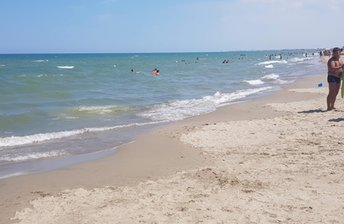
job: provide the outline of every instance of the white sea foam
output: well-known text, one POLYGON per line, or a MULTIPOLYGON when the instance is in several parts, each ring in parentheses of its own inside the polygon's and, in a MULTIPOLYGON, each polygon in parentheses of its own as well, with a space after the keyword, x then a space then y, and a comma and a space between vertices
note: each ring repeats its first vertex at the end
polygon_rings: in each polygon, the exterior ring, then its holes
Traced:
POLYGON ((273 73, 271 74, 266 75, 261 78, 263 80, 275 80, 279 79, 280 76, 276 74, 273 73))
POLYGON ((69 66, 66 65, 62 66, 57 66, 57 68, 64 69, 72 69, 75 67, 73 66, 69 66))
POLYGON ((48 60, 33 60, 35 61, 31 61, 37 63, 48 62, 48 60))
POLYGON ((0 67, 5 67, 7 65, 1 64, 0 67))
POLYGON ((294 63, 298 63, 310 60, 314 59, 312 58, 314 57, 310 57, 300 58, 297 57, 289 59, 289 61, 294 63))
POLYGON ((272 60, 270 61, 266 61, 258 63, 257 65, 262 65, 277 64, 285 64, 289 63, 285 60, 272 60))
POLYGON ((66 116, 82 116, 82 114, 87 115, 96 114, 101 115, 118 113, 125 112, 127 112, 135 108, 127 106, 111 105, 105 105, 103 106, 79 106, 75 108, 72 108, 68 110, 63 114, 65 119, 66 116))
POLYGON ((81 134, 87 132, 86 130, 82 129, 83 130, 67 131, 58 132, 46 133, 41 133, 32 135, 24 136, 14 136, 2 138, 0 138, 0 147, 13 146, 29 144, 53 139, 57 139, 66 137, 74 135, 81 134))
POLYGON ((22 175, 28 173, 26 172, 16 172, 18 173, 7 174, 9 175, 0 176, 0 179, 5 179, 11 177, 22 175))
POLYGON ((30 153, 26 155, 13 157, 8 157, 6 156, 0 157, 0 163, 1 161, 10 162, 18 162, 30 160, 46 158, 56 157, 66 155, 67 153, 63 151, 52 151, 48 152, 42 152, 30 153))
POLYGON ((271 63, 270 65, 266 65, 265 68, 274 68, 274 67, 271 63))
POLYGON ((108 106, 81 106, 76 109, 76 110, 80 112, 84 112, 98 114, 107 114, 113 112, 113 111, 116 107, 110 105, 108 106))
POLYGON ((287 81, 283 80, 281 80, 279 75, 273 73, 271 74, 266 75, 262 77, 261 78, 261 79, 267 82, 270 82, 276 84, 284 84, 288 83, 287 81))
POLYGON ((253 86, 264 85, 262 84, 268 83, 279 84, 283 84, 287 83, 287 81, 281 80, 279 75, 273 73, 264 76, 259 79, 253 80, 247 80, 241 81, 247 83, 253 86))
POLYGON ((264 81, 260 80, 262 79, 257 79, 255 80, 244 80, 241 82, 247 83, 251 85, 255 85, 253 86, 257 85, 261 85, 264 84, 264 81))
MULTIPOLYGON (((53 75, 49 74, 40 74, 35 76, 38 78, 47 77, 62 77, 65 75, 61 74, 57 74, 53 75)), ((20 77, 26 77, 26 75, 22 76, 20 77)))
POLYGON ((75 116, 69 116, 65 114, 63 114, 60 116, 52 118, 52 120, 58 120, 65 119, 63 120, 67 119, 72 120, 79 119, 79 117, 75 116))
POLYGON ((233 103, 233 101, 242 99, 248 96, 271 89, 273 87, 265 87, 261 88, 249 89, 233 92, 235 93, 225 93, 217 92, 212 96, 207 96, 200 99, 182 100, 173 101, 166 103, 157 105, 148 111, 138 114, 141 116, 156 121, 174 121, 181 120, 185 118, 202 114, 211 112, 215 110, 219 107, 233 103))
POLYGON ((75 130, 67 131, 56 132, 46 133, 42 133, 25 136, 15 136, 0 138, 0 147, 8 147, 22 145, 37 143, 45 141, 64 138, 91 132, 98 132, 112 130, 129 127, 137 126, 141 126, 159 123, 160 122, 148 122, 146 123, 136 123, 124 125, 120 125, 108 127, 91 128, 87 128, 75 130))

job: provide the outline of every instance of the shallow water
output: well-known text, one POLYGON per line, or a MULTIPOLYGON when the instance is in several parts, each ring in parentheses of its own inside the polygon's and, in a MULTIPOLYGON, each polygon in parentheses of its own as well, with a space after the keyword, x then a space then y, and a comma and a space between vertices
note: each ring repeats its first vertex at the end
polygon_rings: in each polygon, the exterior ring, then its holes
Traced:
MULTIPOLYGON (((131 141, 139 133, 157 125, 213 111, 222 106, 262 96, 278 89, 282 85, 306 76, 324 73, 326 68, 320 61, 318 55, 304 57, 305 50, 285 50, 283 51, 269 51, 202 53, 123 54, 43 54, 21 55, 0 55, 0 169, 3 176, 28 171, 29 164, 34 164, 58 158, 66 158, 114 149, 118 145, 131 141), (150 72, 155 68, 159 69, 160 75, 155 77, 150 72), (273 55, 270 61, 269 55, 273 55)), ((309 56, 316 50, 308 50, 309 56)))

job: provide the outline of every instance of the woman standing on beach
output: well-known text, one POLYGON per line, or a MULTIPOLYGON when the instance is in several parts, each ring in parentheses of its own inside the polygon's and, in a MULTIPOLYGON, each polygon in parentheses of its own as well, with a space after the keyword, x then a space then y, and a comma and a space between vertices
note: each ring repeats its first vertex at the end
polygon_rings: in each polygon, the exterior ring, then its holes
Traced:
POLYGON ((339 59, 340 59, 340 52, 343 50, 335 46, 335 48, 333 48, 333 53, 327 64, 328 70, 328 75, 327 80, 329 84, 329 93, 327 97, 327 110, 329 111, 335 109, 334 104, 340 88, 340 81, 341 81, 340 77, 342 73, 344 65, 339 59))

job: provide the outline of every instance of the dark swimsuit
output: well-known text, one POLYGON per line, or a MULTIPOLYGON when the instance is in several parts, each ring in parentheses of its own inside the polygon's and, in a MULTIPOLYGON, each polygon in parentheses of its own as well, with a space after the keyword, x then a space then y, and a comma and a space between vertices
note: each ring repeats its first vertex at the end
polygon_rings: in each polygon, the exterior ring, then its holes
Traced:
POLYGON ((340 80, 341 81, 339 77, 334 76, 330 75, 328 75, 327 79, 328 83, 335 83, 340 84, 340 80))

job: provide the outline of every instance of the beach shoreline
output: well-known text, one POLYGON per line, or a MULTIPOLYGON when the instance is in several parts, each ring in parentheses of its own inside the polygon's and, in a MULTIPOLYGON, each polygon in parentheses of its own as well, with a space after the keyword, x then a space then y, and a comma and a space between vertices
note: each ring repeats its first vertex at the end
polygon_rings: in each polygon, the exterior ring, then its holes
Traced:
MULTIPOLYGON (((50 206, 62 199, 61 192, 67 189, 75 189, 75 191, 71 190, 76 209, 80 209, 77 204, 79 204, 78 189, 87 193, 94 192, 94 196, 106 194, 117 195, 118 191, 135 189, 139 195, 147 189, 149 184, 154 185, 158 183, 162 186, 172 180, 182 185, 181 180, 186 184, 195 178, 194 174, 210 178, 214 182, 209 184, 220 183, 220 188, 228 185, 242 188, 240 194, 264 191, 269 188, 266 180, 251 180, 241 181, 245 175, 233 177, 238 164, 245 164, 244 158, 248 156, 226 158, 232 153, 218 151, 223 147, 232 149, 236 148, 240 149, 244 147, 248 151, 257 150, 256 138, 262 139, 263 157, 267 157, 273 153, 267 150, 275 151, 273 144, 279 144, 279 136, 269 136, 259 135, 255 138, 250 138, 251 133, 243 133, 247 129, 247 125, 262 129, 263 135, 272 131, 270 120, 276 119, 275 123, 279 122, 281 117, 290 116, 289 120, 283 123, 287 128, 300 111, 295 112, 295 108, 285 109, 282 105, 289 106, 296 102, 304 102, 302 106, 307 108, 302 115, 309 113, 310 116, 321 116, 315 112, 313 114, 310 110, 321 112, 325 107, 326 87, 317 88, 317 84, 321 82, 325 83, 325 74, 304 79, 283 87, 283 89, 266 97, 248 102, 222 107, 212 113, 189 118, 169 125, 139 136, 133 143, 122 146, 116 154, 106 158, 52 171, 8 178, 0 180, 1 194, 2 201, 1 206, 0 223, 15 222, 19 220, 8 220, 15 216, 15 211, 23 211, 17 214, 16 218, 22 219, 22 223, 29 223, 42 213, 38 206, 44 204, 42 200, 49 198, 51 202, 50 206), (222 145, 221 130, 225 130, 225 137, 236 135, 227 127, 229 122, 239 122, 236 127, 244 126, 240 130, 246 138, 247 142, 237 136, 237 140, 222 145), (32 211, 22 209, 33 206, 28 203, 33 200, 36 208, 32 211), (316 101, 316 109, 308 103, 316 101), (218 132, 214 135, 210 135, 212 129, 218 132), (221 175, 212 176, 220 171, 221 175), (230 172, 230 179, 225 172, 230 172), (111 187, 111 192, 106 191, 111 187)), ((171 217, 183 223, 190 221, 197 221, 200 217, 191 215, 198 205, 183 206, 175 213, 154 213, 148 217, 141 214, 140 220, 148 222, 153 221, 168 223, 171 217), (184 219, 179 216, 184 210, 188 219, 184 219)), ((175 195, 172 189, 162 189, 149 190, 154 195, 175 195)), ((138 221, 132 213, 128 215, 126 210, 127 217, 120 216, 115 222, 138 221)), ((214 201, 206 201, 212 197, 209 191, 210 196, 199 197, 200 202, 208 203, 210 207, 214 205, 214 201)), ((226 209, 233 212, 237 220, 245 220, 230 208, 219 208, 222 216, 226 209)), ((199 191, 207 191, 202 184, 200 186, 194 183, 191 187, 199 191)), ((327 112, 327 116, 335 118, 339 116, 338 112, 327 112)), ((209 212, 201 210, 201 214, 209 214, 209 221, 215 212, 209 212)), ((134 196, 129 193, 121 195, 123 200, 134 196)), ((79 217, 74 223, 85 222, 85 218, 79 217)), ((262 219, 267 217, 263 215, 251 218, 255 220, 262 219)), ((302 137, 307 131, 297 129, 302 137)), ((225 194, 219 189, 214 195, 225 194)), ((285 213, 281 213, 275 219, 282 218, 285 213)), ((151 212, 152 207, 148 207, 146 212, 151 212)), ((237 198, 239 208, 242 201, 237 198)), ((313 209, 314 205, 308 207, 308 211, 313 209)), ((52 217, 44 217, 50 220, 54 223, 52 217)), ((304 149, 304 145, 300 144, 300 150, 304 149)), ((250 171, 255 167, 245 167, 250 171)), ((127 205, 124 201, 117 205, 127 205)), ((225 217, 212 217, 217 220, 225 217)), ((290 223, 297 218, 292 216, 290 223)), ((110 223, 107 219, 102 223, 110 223)), ((276 128, 277 131, 287 131, 276 128)), ((114 204, 112 209, 117 209, 114 204)), ((302 117, 305 121, 308 117, 302 117)), ((134 212, 137 210, 128 208, 134 212)), ((67 220, 68 216, 62 218, 67 220)), ((333 176, 342 175, 339 173, 333 176)), ((292 137, 291 142, 295 141, 292 137)), ((277 179, 276 175, 272 175, 277 179)))

